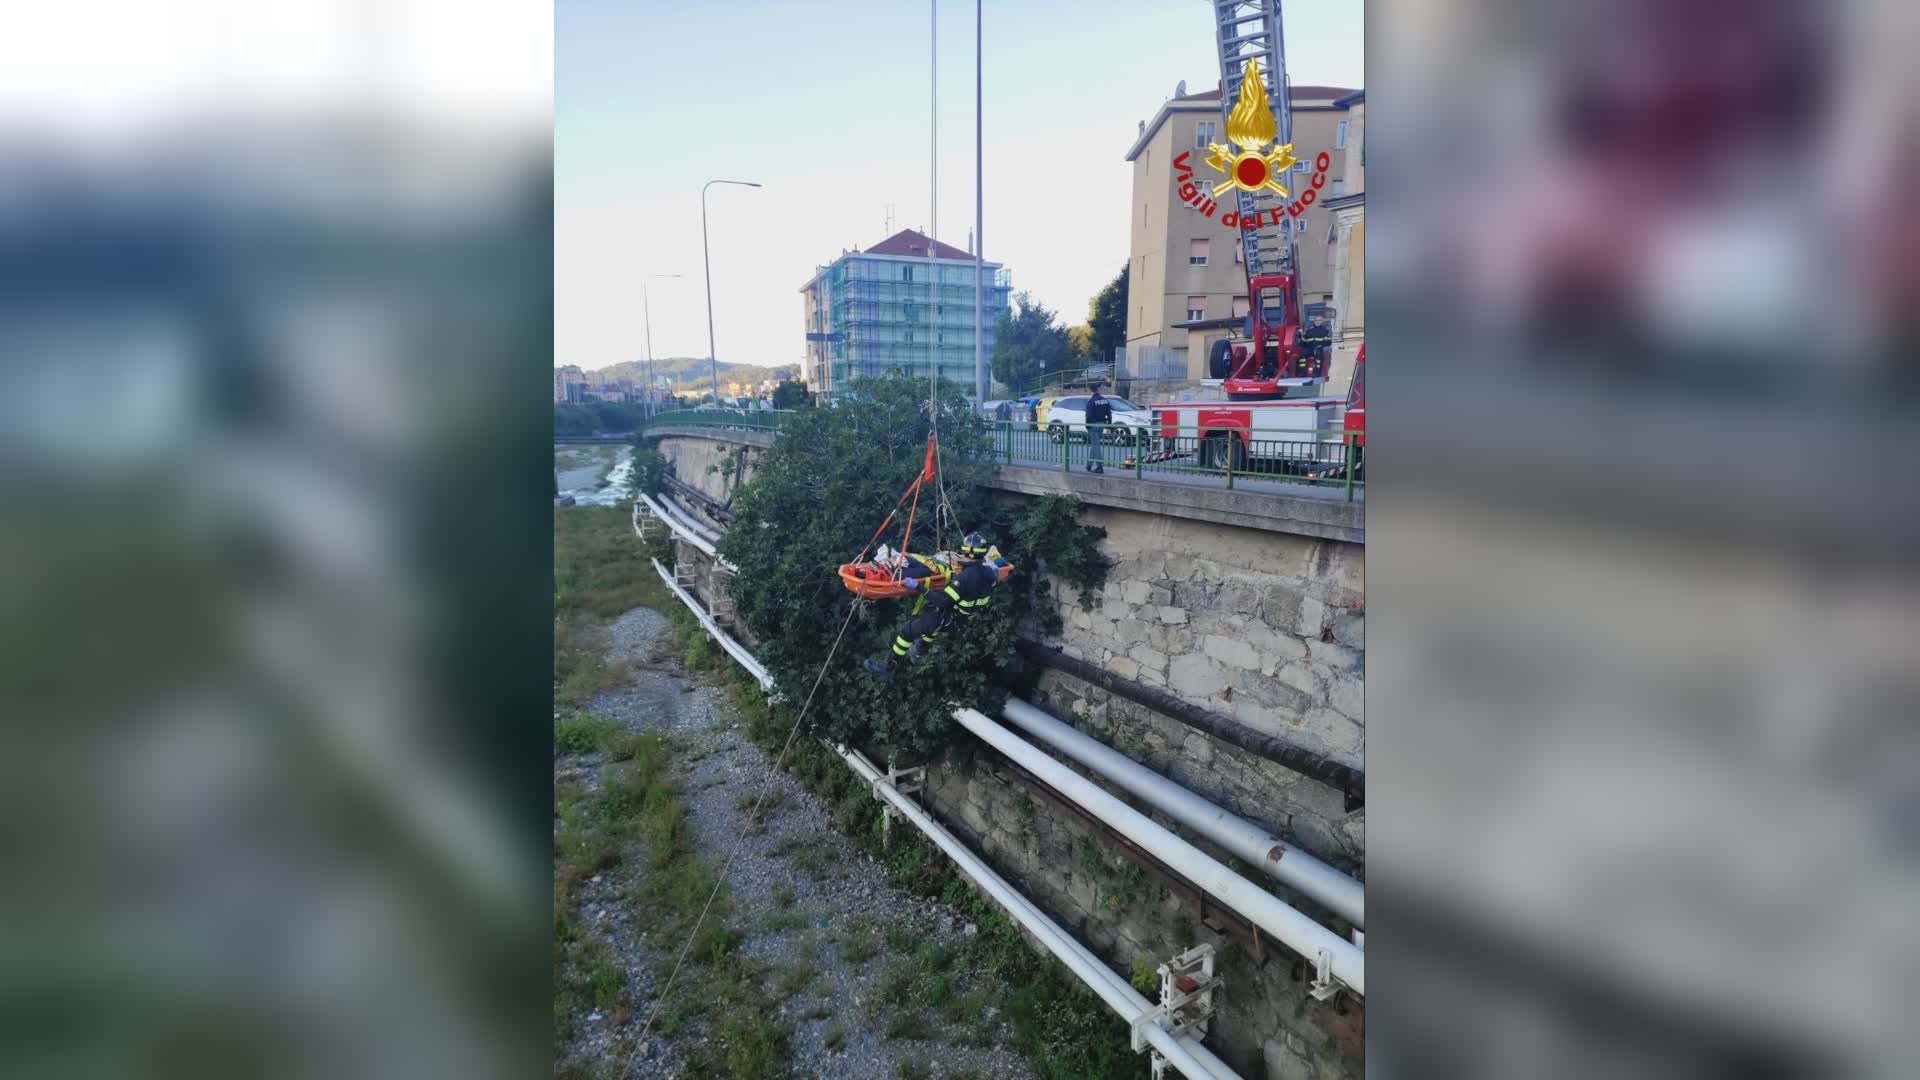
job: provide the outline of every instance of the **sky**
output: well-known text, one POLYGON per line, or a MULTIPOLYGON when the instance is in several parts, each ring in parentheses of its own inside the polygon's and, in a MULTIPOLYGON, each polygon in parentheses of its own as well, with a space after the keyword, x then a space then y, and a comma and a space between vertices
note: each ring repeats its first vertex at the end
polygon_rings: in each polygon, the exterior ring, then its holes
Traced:
MULTIPOLYGON (((896 228, 937 226, 939 239, 965 249, 975 213, 975 5, 961 0, 938 2, 938 203, 932 204, 931 5, 904 0, 738 0, 728 3, 652 0, 558 0, 555 10, 555 363, 592 368, 645 357, 641 281, 651 274, 681 274, 648 283, 652 345, 659 356, 706 356, 708 349, 701 234, 701 186, 713 178, 759 180, 761 189, 716 185, 707 193, 715 351, 722 362, 797 364, 804 351, 800 289, 818 266, 884 239, 889 204, 896 228)), ((1124 157, 1138 131, 1184 79, 1193 93, 1219 82, 1209 0, 983 0, 984 253, 1067 325, 1085 321, 1088 302, 1128 260, 1131 170, 1124 157)), ((1291 0, 1283 10, 1292 82, 1363 87, 1363 5, 1355 0, 1291 0)))

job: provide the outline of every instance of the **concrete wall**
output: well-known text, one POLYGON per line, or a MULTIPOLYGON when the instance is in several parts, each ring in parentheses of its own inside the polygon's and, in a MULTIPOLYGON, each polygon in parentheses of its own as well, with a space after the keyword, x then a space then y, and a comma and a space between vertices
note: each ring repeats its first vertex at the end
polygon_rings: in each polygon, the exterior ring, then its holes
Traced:
POLYGON ((1059 644, 1069 655, 1097 663, 1123 677, 1170 690, 1183 699, 1352 766, 1364 766, 1364 559, 1360 545, 1125 510, 1087 507, 1080 520, 1108 529, 1104 550, 1115 563, 1093 608, 1080 608, 1074 589, 1057 590, 1069 622, 1059 644))
MULTIPOLYGON (((1364 1076, 1364 1005, 1347 994, 1344 1002, 1317 1002, 1306 991, 1313 974, 1283 947, 1267 941, 1257 956, 1250 940, 1211 912, 1203 918, 1199 905, 1126 860, 1110 839, 986 754, 969 764, 943 763, 929 769, 921 797, 934 814, 1118 972, 1132 973, 1139 958, 1150 968, 1197 943, 1213 944, 1224 983, 1207 1044, 1250 1080, 1331 1080, 1364 1076)), ((1145 991, 1150 1001, 1158 996, 1155 988, 1145 991)))
POLYGON ((726 432, 727 439, 704 435, 693 437, 665 437, 658 440, 657 447, 668 460, 676 477, 722 503, 729 501, 735 488, 750 479, 765 445, 771 445, 771 436, 742 432, 726 432), (736 436, 753 439, 753 443, 726 441, 736 436))

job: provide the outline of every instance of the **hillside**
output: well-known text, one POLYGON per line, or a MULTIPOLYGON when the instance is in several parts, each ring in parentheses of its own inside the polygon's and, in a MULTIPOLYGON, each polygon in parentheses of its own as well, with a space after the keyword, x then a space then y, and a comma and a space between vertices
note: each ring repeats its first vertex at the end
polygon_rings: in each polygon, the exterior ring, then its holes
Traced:
MULTIPOLYGON (((675 379, 681 392, 707 387, 710 382, 709 361, 703 357, 668 357, 654 360, 655 374, 675 379)), ((798 378, 798 363, 768 367, 750 364, 721 362, 719 366, 721 382, 738 381, 756 383, 769 379, 798 378)), ((629 379, 638 384, 644 384, 647 364, 643 361, 626 361, 597 370, 606 379, 629 379)))

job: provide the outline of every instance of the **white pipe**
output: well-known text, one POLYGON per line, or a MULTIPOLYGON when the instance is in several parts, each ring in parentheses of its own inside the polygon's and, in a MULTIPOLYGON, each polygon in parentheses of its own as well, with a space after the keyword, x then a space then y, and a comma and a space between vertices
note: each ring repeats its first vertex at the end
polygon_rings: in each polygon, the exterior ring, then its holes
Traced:
POLYGON ((1357 927, 1364 925, 1364 887, 1356 880, 1294 846, 1285 844, 1261 826, 1235 815, 1025 701, 1009 697, 1002 716, 1022 730, 1144 800, 1277 879, 1321 903, 1357 927))
MULTIPOLYGON (((968 877, 1044 945, 1130 1025, 1155 1007, 1010 885, 920 807, 884 781, 879 769, 857 752, 837 747, 833 748, 891 806, 928 836, 968 877)), ((1191 1037, 1176 1037, 1166 1030, 1162 1016, 1143 1024, 1146 1040, 1165 1058, 1190 1079, 1214 1078, 1238 1080, 1236 1072, 1191 1037)))
POLYGON ((659 503, 683 523, 687 525, 708 541, 717 545, 722 540, 722 532, 696 517, 691 511, 677 503, 670 497, 663 494, 658 499, 659 503))
POLYGON ((1261 929, 1316 964, 1322 952, 1329 955, 1333 977, 1364 997, 1364 954, 1352 944, 1198 849, 978 711, 960 707, 951 714, 968 729, 1200 887, 1252 920, 1261 929))
POLYGON ((638 499, 648 507, 662 523, 666 525, 674 534, 709 556, 726 569, 737 573, 739 569, 719 554, 713 544, 701 536, 688 524, 675 517, 653 497, 639 492, 638 499))
POLYGON ((769 671, 746 649, 722 630, 706 611, 674 580, 672 574, 656 558, 652 563, 663 581, 683 603, 694 613, 708 633, 770 693, 774 687, 774 681, 769 671))
POLYGON ((719 544, 722 534, 696 519, 683 508, 673 502, 671 498, 661 494, 654 499, 675 521, 711 544, 719 544))
MULTIPOLYGON (((1031 903, 950 832, 917 805, 882 780, 882 772, 858 752, 837 746, 831 747, 883 799, 936 844, 964 874, 1037 939, 1131 1026, 1154 1010, 1150 1002, 1031 903)), ((1159 1054, 1192 1080, 1241 1080, 1237 1073, 1192 1036, 1170 1034, 1164 1017, 1154 1017, 1141 1024, 1145 1038, 1159 1054)), ((752 654, 718 627, 697 601, 673 581, 669 572, 655 559, 655 568, 679 600, 693 612, 710 634, 768 690, 773 689, 773 678, 752 654)))

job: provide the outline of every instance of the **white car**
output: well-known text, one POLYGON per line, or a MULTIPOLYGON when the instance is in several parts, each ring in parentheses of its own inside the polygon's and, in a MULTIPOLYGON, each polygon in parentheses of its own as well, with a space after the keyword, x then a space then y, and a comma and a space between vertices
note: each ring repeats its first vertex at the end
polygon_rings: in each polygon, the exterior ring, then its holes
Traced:
MULTIPOLYGON (((1084 442, 1088 394, 1056 399, 1048 409, 1046 429, 1050 440, 1058 444, 1067 436, 1084 442)), ((1106 396, 1113 413, 1112 426, 1103 432, 1107 443, 1132 443, 1153 427, 1152 412, 1117 396, 1106 396)))

